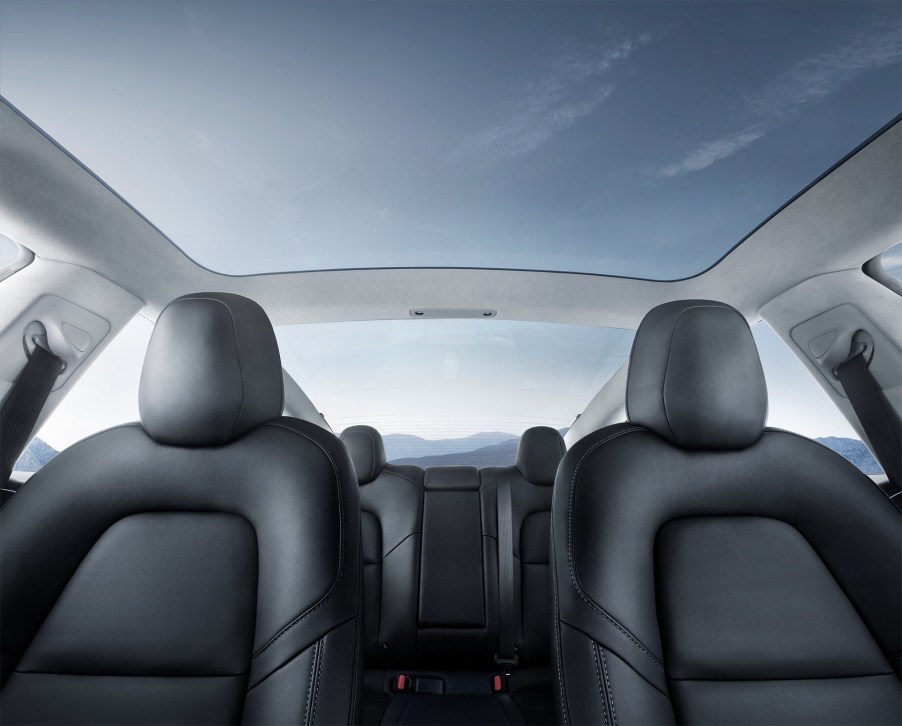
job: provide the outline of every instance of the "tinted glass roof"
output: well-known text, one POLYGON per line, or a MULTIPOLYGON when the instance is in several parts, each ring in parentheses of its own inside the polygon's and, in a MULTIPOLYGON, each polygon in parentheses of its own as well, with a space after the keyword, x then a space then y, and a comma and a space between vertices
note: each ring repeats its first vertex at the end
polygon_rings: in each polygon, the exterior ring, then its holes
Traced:
POLYGON ((114 188, 198 263, 226 274, 341 268, 442 266, 557 270, 663 279, 689 277, 706 269, 787 200, 902 110, 902 6, 897 2, 616 3, 612 2, 310 3, 3 1, 0 28, 0 92, 114 188))

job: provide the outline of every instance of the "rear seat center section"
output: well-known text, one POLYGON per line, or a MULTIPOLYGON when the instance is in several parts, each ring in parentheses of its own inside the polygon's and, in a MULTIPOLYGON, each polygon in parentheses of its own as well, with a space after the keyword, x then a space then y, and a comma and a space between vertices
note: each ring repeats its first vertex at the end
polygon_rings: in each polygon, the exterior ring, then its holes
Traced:
POLYGON ((477 723, 486 724, 538 724, 554 722, 550 661, 551 586, 549 562, 551 498, 555 472, 566 448, 558 431, 545 427, 530 428, 521 438, 515 466, 478 469, 472 466, 418 467, 387 464, 381 435, 370 426, 353 426, 340 435, 354 462, 360 487, 364 572, 364 631, 365 685, 363 723, 371 724, 477 723), (498 655, 512 646, 514 653, 498 655))
POLYGON ((479 473, 475 467, 459 466, 455 467, 430 467, 425 470, 418 632, 418 663, 424 666, 447 668, 482 667, 490 659, 495 630, 490 631, 486 613, 493 609, 487 600, 492 589, 487 576, 493 544, 485 545, 479 473))

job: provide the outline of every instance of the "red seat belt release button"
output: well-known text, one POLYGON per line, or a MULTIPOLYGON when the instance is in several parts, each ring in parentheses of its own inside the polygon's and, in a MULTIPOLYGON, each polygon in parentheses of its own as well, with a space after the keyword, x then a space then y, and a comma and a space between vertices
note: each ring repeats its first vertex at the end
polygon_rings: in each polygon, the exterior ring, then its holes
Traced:
POLYGON ((411 677, 404 674, 400 674, 396 676, 392 685, 392 690, 396 692, 404 692, 412 690, 414 685, 413 680, 411 677))
POLYGON ((492 677, 492 693, 500 693, 506 691, 506 681, 505 677, 499 674, 497 674, 492 677))

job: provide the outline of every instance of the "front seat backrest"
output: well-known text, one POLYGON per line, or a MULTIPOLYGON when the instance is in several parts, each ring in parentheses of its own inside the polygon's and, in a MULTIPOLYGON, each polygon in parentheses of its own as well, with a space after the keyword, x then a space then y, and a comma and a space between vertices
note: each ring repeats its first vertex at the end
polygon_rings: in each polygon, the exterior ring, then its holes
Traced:
POLYGON ((29 481, 0 515, 0 628, 3 648, 0 717, 3 723, 218 723, 347 723, 358 718, 360 561, 357 487, 350 458, 337 438, 313 424, 282 417, 282 373, 272 325, 258 304, 237 295, 210 293, 179 297, 160 314, 148 350, 140 388, 141 423, 121 426, 94 435, 58 455, 29 481))
POLYGON ((682 723, 806 724, 851 723, 899 723, 902 687, 900 683, 901 515, 878 487, 841 456, 799 435, 765 428, 766 384, 746 319, 728 305, 707 301, 679 301, 653 308, 638 329, 631 357, 627 389, 628 422, 605 428, 577 442, 565 455, 555 481, 552 515, 555 610, 556 687, 563 723, 651 724, 682 723))

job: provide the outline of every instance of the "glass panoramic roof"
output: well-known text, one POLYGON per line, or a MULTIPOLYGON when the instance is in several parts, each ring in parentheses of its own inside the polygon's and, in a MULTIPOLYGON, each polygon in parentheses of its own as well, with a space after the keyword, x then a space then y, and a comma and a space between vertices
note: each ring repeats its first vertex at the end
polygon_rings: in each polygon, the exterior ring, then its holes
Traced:
POLYGON ((709 267, 776 209, 902 110, 902 5, 897 2, 480 2, 108 2, 3 0, 0 10, 0 93, 127 199, 193 259, 214 271, 235 275, 314 269, 430 266, 538 269, 669 279, 691 276, 709 267))

